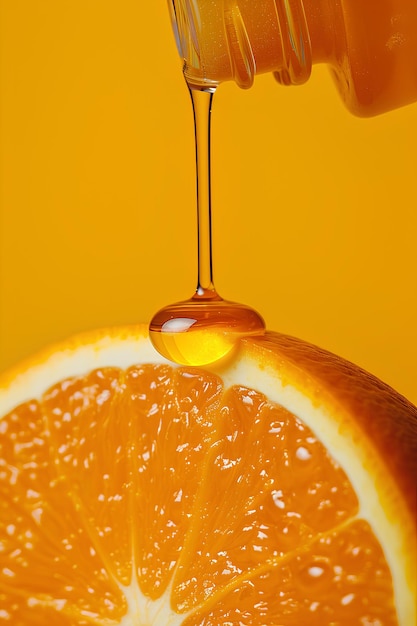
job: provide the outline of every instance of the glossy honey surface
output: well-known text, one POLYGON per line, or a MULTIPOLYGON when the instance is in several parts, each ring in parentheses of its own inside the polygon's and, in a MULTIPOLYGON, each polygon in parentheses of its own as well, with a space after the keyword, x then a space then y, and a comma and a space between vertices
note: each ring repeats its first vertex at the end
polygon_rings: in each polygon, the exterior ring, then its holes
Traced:
MULTIPOLYGON (((63 3, 47 0, 41 3, 0 3, 1 54, 0 233, 0 366, 2 370, 45 345, 84 329, 141 321, 148 322, 158 308, 189 296, 195 277, 195 174, 190 163, 194 153, 190 105, 165 3, 125 0, 116 6, 108 0, 63 3)), ((248 303, 262 314, 269 327, 322 345, 372 371, 417 403, 415 364, 417 345, 416 231, 415 139, 417 130, 417 106, 412 105, 375 118, 359 119, 347 113, 325 65, 315 65, 308 84, 288 89, 279 86, 269 73, 256 77, 253 89, 243 91, 230 82, 218 88, 213 125, 214 260, 217 290, 234 301, 248 303)))

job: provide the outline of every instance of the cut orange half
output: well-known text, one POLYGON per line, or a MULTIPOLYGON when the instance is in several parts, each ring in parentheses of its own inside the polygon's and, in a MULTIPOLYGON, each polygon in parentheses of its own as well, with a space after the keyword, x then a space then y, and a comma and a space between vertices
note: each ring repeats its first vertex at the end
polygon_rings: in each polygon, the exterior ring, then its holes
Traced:
POLYGON ((304 342, 278 334, 242 340, 232 359, 205 369, 174 366, 152 349, 145 326, 101 332, 78 337, 41 355, 0 380, 0 624, 19 626, 121 625, 126 626, 413 626, 416 622, 416 519, 417 409, 383 383, 353 365, 304 342))

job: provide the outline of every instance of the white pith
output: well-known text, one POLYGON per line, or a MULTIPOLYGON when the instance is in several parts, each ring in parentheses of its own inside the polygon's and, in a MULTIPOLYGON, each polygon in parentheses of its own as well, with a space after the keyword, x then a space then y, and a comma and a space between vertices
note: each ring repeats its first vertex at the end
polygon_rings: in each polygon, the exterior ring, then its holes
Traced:
MULTIPOLYGON (((333 457, 345 471, 358 496, 360 505, 359 516, 369 522, 385 553, 386 558, 393 574, 394 590, 400 626, 408 626, 417 623, 417 611, 415 605, 416 567, 415 562, 416 540, 411 520, 403 502, 397 493, 396 485, 389 477, 376 456, 372 459, 372 448, 365 451, 371 455, 364 460, 364 456, 358 455, 358 445, 354 438, 354 431, 341 428, 341 421, 326 413, 322 407, 316 406, 293 386, 282 383, 277 372, 268 362, 262 364, 247 351, 230 362, 210 369, 218 373, 224 381, 225 388, 235 384, 246 386, 265 394, 270 401, 280 404, 300 419, 315 432, 333 457), (398 500, 394 519, 387 518, 385 502, 390 502, 392 507, 393 498, 398 500), (373 469, 372 473, 366 471, 370 464, 373 469), (375 473, 380 479, 375 486, 375 473)), ((125 368, 138 363, 172 363, 164 359, 153 347, 142 327, 124 337, 116 333, 97 337, 97 342, 84 344, 75 343, 73 348, 67 346, 62 350, 56 349, 23 372, 2 384, 0 379, 0 415, 6 414, 17 405, 30 399, 40 397, 47 388, 67 377, 84 374, 93 369, 108 366, 125 368)), ((169 590, 157 601, 151 601, 141 591, 137 583, 133 582, 128 588, 121 587, 127 600, 128 611, 119 626, 179 626, 185 618, 171 610, 169 590)))
MULTIPOLYGON (((184 615, 179 615, 172 610, 170 604, 170 588, 157 600, 153 601, 146 597, 134 581, 130 586, 121 588, 127 600, 128 610, 126 614, 119 623, 119 626, 180 626, 184 619, 184 615)), ((137 580, 133 574, 132 581, 137 580)))

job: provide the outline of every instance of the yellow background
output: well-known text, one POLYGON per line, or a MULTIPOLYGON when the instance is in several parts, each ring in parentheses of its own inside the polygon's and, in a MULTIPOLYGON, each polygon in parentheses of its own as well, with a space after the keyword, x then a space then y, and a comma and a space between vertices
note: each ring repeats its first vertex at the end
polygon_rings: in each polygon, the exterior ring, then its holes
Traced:
MULTIPOLYGON (((47 344, 82 330, 103 326, 148 321, 157 308, 193 294, 196 277, 194 158, 191 110, 171 30, 165 0, 24 0, 0 0, 1 204, 1 241, 0 370, 47 344)), ((222 297, 251 304, 263 314, 269 328, 302 337, 354 361, 382 378, 417 404, 416 366, 417 320, 417 173, 416 160, 417 104, 371 120, 354 119, 343 107, 325 67, 316 67, 308 84, 298 88, 282 88, 269 76, 259 77, 247 93, 230 84, 221 87, 215 97, 213 124, 213 174, 215 283, 222 297)))

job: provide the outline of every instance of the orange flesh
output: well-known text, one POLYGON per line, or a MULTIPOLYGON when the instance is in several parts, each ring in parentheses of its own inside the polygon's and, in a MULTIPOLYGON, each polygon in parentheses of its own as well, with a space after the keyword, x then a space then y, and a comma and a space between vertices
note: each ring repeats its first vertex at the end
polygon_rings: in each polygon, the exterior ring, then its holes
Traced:
POLYGON ((267 401, 263 394, 238 386, 224 392, 220 379, 202 370, 149 365, 124 370, 109 368, 63 382, 51 389, 40 401, 26 402, 0 421, 0 622, 14 626, 43 625, 50 619, 54 626, 99 623, 109 619, 116 623, 127 613, 127 602, 119 585, 129 586, 134 575, 144 595, 156 600, 171 586, 172 610, 183 614, 185 626, 213 626, 221 624, 324 625, 397 625, 390 572, 369 524, 358 518, 358 500, 344 472, 335 463, 311 431, 286 410, 267 401))

